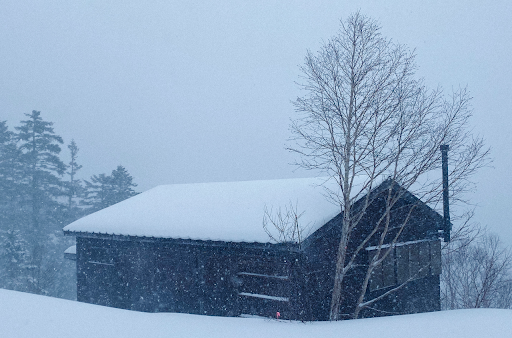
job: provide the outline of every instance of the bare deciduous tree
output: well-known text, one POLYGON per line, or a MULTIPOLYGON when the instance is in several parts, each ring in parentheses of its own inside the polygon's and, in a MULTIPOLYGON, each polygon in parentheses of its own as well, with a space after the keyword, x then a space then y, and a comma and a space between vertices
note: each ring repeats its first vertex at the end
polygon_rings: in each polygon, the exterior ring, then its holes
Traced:
MULTIPOLYGON (((300 117, 292 122, 293 144, 288 148, 301 156, 296 165, 309 170, 314 170, 335 180, 337 188, 328 190, 329 197, 338 204, 343 215, 341 225, 342 233, 337 252, 335 273, 330 312, 330 320, 339 320, 342 301, 342 284, 346 274, 355 267, 356 258, 369 242, 377 237, 378 252, 369 264, 352 317, 357 318, 362 309, 372 305, 375 300, 365 300, 366 288, 373 269, 379 265, 392 248, 408 221, 408 216, 398 228, 390 226, 391 211, 406 189, 412 192, 424 202, 434 205, 438 202, 442 189, 440 170, 441 166, 440 145, 450 144, 450 192, 452 201, 458 199, 470 187, 468 179, 479 167, 485 164, 488 153, 481 139, 473 137, 468 131, 468 120, 471 114, 469 93, 464 89, 458 90, 447 100, 440 89, 429 90, 422 81, 415 78, 415 54, 403 46, 381 36, 379 24, 357 12, 342 23, 339 33, 324 44, 317 53, 307 52, 299 86, 306 92, 293 103, 300 117), (366 238, 359 239, 355 250, 348 252, 349 244, 356 239, 350 237, 360 223, 374 195, 368 193, 386 178, 391 182, 385 194, 385 206, 377 222, 366 238), (362 198, 363 202, 354 209, 354 203, 362 198)), ((415 206, 405 213, 411 213, 415 206)))
POLYGON ((297 243, 300 249, 303 238, 304 227, 300 224, 299 219, 304 213, 304 211, 300 213, 298 211, 297 205, 293 205, 291 202, 283 208, 279 207, 275 210, 269 209, 266 205, 264 209, 263 228, 271 240, 277 243, 297 243))
POLYGON ((443 309, 448 309, 493 307, 498 308, 512 308, 512 278, 510 271, 512 264, 512 257, 510 251, 502 247, 499 238, 495 235, 484 234, 467 245, 463 242, 453 242, 446 247, 443 257, 443 269, 441 295, 443 309))
POLYGON ((485 228, 483 228, 478 224, 473 221, 475 213, 475 208, 473 208, 462 210, 456 218, 452 218, 453 223, 456 224, 451 234, 451 238, 450 242, 444 242, 442 249, 444 254, 448 254, 459 250, 470 245, 483 235, 485 232, 485 228))

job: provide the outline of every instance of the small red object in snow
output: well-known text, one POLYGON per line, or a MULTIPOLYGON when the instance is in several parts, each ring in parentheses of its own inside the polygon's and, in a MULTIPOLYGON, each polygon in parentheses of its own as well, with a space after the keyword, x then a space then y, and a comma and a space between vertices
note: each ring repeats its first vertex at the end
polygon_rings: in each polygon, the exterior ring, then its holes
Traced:
POLYGON ((276 312, 276 318, 279 319, 281 315, 280 312, 276 312))

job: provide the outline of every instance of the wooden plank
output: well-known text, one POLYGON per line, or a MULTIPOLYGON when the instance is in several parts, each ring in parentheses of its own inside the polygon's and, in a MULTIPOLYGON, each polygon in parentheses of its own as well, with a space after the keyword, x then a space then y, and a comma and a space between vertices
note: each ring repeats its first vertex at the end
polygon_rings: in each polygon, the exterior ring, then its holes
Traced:
POLYGON ((288 295, 292 292, 293 288, 290 280, 284 280, 264 278, 253 277, 253 276, 242 275, 237 277, 242 280, 237 289, 241 292, 260 294, 264 294, 274 296, 288 295))
MULTIPOLYGON (((382 277, 383 287, 387 287, 391 286, 396 285, 395 266, 394 268, 395 262, 395 253, 393 247, 382 263, 382 277)), ((382 256, 386 253, 388 249, 386 248, 381 251, 381 256, 382 256)))
POLYGON ((418 274, 420 269, 420 253, 419 246, 417 245, 408 245, 405 247, 408 247, 409 251, 409 276, 415 279, 419 278, 418 274))
POLYGON ((396 253, 397 275, 397 284, 401 284, 408 280, 409 276, 410 278, 409 271, 409 253, 408 246, 397 246, 395 249, 396 253))
POLYGON ((430 253, 429 246, 429 242, 425 241, 424 242, 420 242, 416 244, 413 244, 413 246, 418 246, 419 254, 419 271, 418 278, 423 278, 428 276, 429 274, 430 253))
POLYGON ((244 259, 239 260, 237 265, 238 272, 256 273, 266 275, 286 276, 290 275, 290 263, 286 262, 276 259, 264 259, 255 257, 255 258, 250 260, 244 259))
POLYGON ((268 275, 248 272, 238 272, 238 275, 243 276, 248 276, 264 278, 273 279, 284 280, 288 280, 291 278, 288 276, 268 275))
POLYGON ((433 275, 437 275, 441 274, 442 270, 441 263, 441 241, 439 240, 435 240, 437 241, 432 241, 428 244, 430 244, 430 274, 433 275))
MULTIPOLYGON (((382 264, 378 264, 373 270, 370 277, 369 286, 370 291, 373 291, 379 289, 383 287, 382 274, 382 264)), ((370 265, 370 263, 377 252, 377 250, 372 250, 368 252, 368 262, 370 265)))
POLYGON ((289 297, 276 296, 272 296, 263 294, 259 294, 243 292, 241 292, 237 295, 245 297, 251 297, 261 299, 269 300, 271 301, 288 302, 290 301, 289 297))

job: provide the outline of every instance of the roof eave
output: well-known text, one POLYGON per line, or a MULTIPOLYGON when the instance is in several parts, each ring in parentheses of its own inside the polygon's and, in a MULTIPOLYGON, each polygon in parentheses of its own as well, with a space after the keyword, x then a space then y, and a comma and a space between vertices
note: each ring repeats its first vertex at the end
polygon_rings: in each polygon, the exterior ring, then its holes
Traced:
POLYGON ((64 230, 64 234, 67 236, 74 236, 84 238, 89 238, 122 241, 154 242, 167 243, 173 243, 183 245, 197 245, 206 246, 229 247, 264 248, 272 250, 296 252, 301 251, 297 243, 282 243, 260 242, 236 242, 232 241, 210 240, 189 239, 157 237, 141 236, 121 235, 102 233, 96 233, 76 231, 64 230))

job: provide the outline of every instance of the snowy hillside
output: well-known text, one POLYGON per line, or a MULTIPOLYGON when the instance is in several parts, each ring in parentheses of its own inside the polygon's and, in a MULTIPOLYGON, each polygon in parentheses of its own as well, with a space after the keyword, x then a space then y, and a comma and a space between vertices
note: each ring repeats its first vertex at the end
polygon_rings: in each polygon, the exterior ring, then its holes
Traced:
POLYGON ((287 337, 301 338, 310 337, 357 337, 401 338, 406 337, 425 338, 440 337, 447 338, 508 337, 512 336, 512 310, 487 309, 450 311, 338 322, 324 322, 306 323, 254 318, 233 318, 164 313, 154 314, 129 311, 6 290, 0 290, 0 337, 7 338, 52 338, 56 337, 77 338, 105 337, 112 338, 147 337, 207 337, 211 338, 230 337, 244 338, 287 337))

